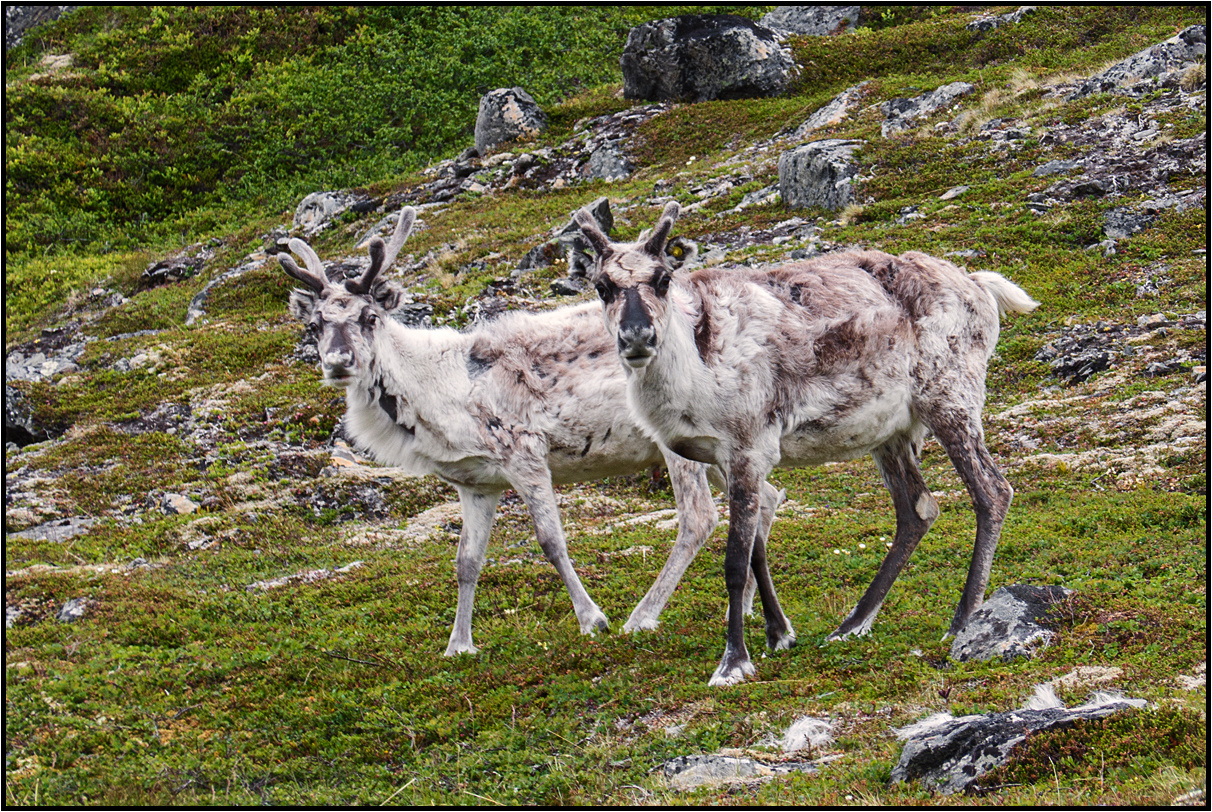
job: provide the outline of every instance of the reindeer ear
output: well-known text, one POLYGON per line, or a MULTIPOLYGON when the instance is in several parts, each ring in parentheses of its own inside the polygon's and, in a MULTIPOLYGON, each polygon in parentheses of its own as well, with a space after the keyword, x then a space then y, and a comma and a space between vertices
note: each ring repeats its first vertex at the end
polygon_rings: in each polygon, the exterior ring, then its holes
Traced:
POLYGON ((398 308, 402 304, 403 292, 401 286, 392 280, 380 279, 376 283, 370 293, 375 302, 385 311, 390 313, 398 308))
POLYGON ((610 253, 610 240, 600 229, 596 220, 592 215, 583 209, 578 209, 573 216, 575 221, 594 249, 599 258, 603 258, 610 253))
POLYGON ((306 322, 310 321, 315 310, 316 298, 315 294, 308 291, 296 289, 291 292, 289 300, 289 310, 293 316, 301 321, 306 322))
POLYGON ((666 206, 643 247, 644 251, 652 257, 663 258, 665 244, 668 238, 672 228, 680 213, 680 205, 675 201, 670 201, 666 206))

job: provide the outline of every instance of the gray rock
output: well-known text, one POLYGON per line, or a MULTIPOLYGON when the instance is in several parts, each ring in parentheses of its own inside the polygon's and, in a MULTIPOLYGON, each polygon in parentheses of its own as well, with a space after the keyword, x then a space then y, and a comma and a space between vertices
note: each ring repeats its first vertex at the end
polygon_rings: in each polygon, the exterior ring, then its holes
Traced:
POLYGON ((965 185, 961 185, 952 188, 939 197, 939 200, 944 201, 948 201, 957 198, 966 192, 969 191, 970 187, 965 185))
POLYGON ((1048 730, 1061 730, 1079 721, 1098 719, 1144 706, 1145 701, 1098 693, 1090 703, 1070 709, 1063 706, 1050 688, 1037 689, 1036 695, 1025 709, 955 718, 948 714, 939 714, 897 731, 897 736, 906 742, 891 775, 892 782, 919 781, 923 788, 946 795, 962 791, 974 785, 981 775, 1006 762, 1015 748, 1029 736, 1048 730))
POLYGON ((547 116, 531 96, 520 87, 495 89, 481 97, 475 128, 475 148, 480 155, 485 155, 489 149, 500 144, 533 137, 547 128, 547 116))
POLYGON ((1072 171, 1081 167, 1081 163, 1077 161, 1057 159, 1048 161, 1035 169, 1032 174, 1035 177, 1040 177, 1072 171))
POLYGON ((1007 24, 1017 24, 1025 17, 1033 13, 1038 9, 1034 6, 1022 6, 1014 12, 1002 15, 984 16, 972 21, 966 26, 969 31, 982 33, 993 30, 1007 24))
POLYGON ((32 405, 21 390, 11 384, 5 383, 5 406, 3 436, 6 448, 12 446, 20 448, 35 443, 44 441, 58 435, 62 431, 57 428, 45 425, 34 416, 32 405))
POLYGON ((744 18, 730 15, 685 15, 643 24, 630 30, 621 60, 625 98, 655 101, 698 101, 776 96, 786 90, 797 71, 791 51, 780 44, 774 31, 744 18))
POLYGON ((296 210, 293 221, 293 229, 301 232, 303 236, 310 237, 328 227, 336 217, 366 197, 347 191, 326 191, 309 194, 301 201, 296 210))
POLYGON ((863 144, 859 141, 828 139, 807 144, 784 153, 778 160, 779 192, 785 204, 793 208, 819 206, 832 210, 841 209, 853 200, 852 180, 858 172, 858 166, 853 159, 854 152, 863 144))
POLYGON ((1188 27, 1174 37, 1138 52, 1083 82, 1066 100, 1073 100, 1093 93, 1114 92, 1135 95, 1139 93, 1133 88, 1144 79, 1162 78, 1164 74, 1180 71, 1206 56, 1206 25, 1200 24, 1188 27))
POLYGON ((184 495, 170 493, 166 493, 162 498, 160 502, 161 510, 165 513, 171 515, 186 515, 196 512, 200 506, 184 495))
POLYGON ((999 589, 972 615, 967 624, 956 636, 950 650, 950 657, 958 661, 1000 659, 1004 661, 1033 656, 1033 649, 1038 646, 1046 647, 1054 634, 1036 621, 1046 616, 1051 606, 1071 594, 1071 590, 1057 586, 1012 585, 999 589))
POLYGON ((957 99, 974 91, 974 86, 964 82, 955 82, 940 87, 929 93, 923 94, 912 99, 895 98, 883 103, 880 108, 885 114, 886 120, 881 127, 881 134, 886 137, 890 134, 906 129, 911 126, 913 121, 928 116, 953 104, 957 99))
POLYGON ((1122 207, 1111 210, 1104 215, 1104 224, 1103 231, 1105 236, 1110 239, 1122 239, 1138 232, 1149 226, 1156 218, 1155 214, 1145 211, 1141 211, 1130 208, 1122 207))
POLYGON ((813 6, 778 6, 761 18, 761 26, 801 35, 824 36, 851 32, 855 30, 860 18, 861 6, 823 5, 813 6))
POLYGON ((85 533, 96 523, 97 519, 92 517, 78 516, 53 520, 37 526, 13 533, 6 533, 6 537, 13 537, 36 540, 45 540, 55 543, 60 543, 78 535, 85 533))
POLYGON ((765 764, 752 759, 718 755, 687 755, 668 760, 663 766, 663 773, 672 788, 679 790, 688 790, 705 785, 711 786, 748 781, 767 779, 775 775, 797 772, 815 773, 818 769, 815 765, 805 762, 784 762, 765 764))
POLYGON ((550 288, 555 295, 562 296, 571 296, 578 295, 589 289, 589 284, 584 276, 570 276, 568 277, 555 280, 550 284, 550 288))
POLYGON ((62 623, 67 623, 74 622, 80 619, 84 616, 91 601, 86 598, 75 598, 67 601, 59 611, 56 616, 58 621, 62 623))
POLYGON ((152 263, 142 272, 139 282, 139 289, 144 290, 178 282, 196 275, 201 271, 207 261, 215 254, 209 246, 196 245, 174 256, 152 263))
MULTIPOLYGON (((515 271, 515 275, 537 268, 550 265, 559 257, 564 257, 568 263, 570 277, 584 277, 592 262, 591 247, 570 214, 568 223, 552 234, 551 238, 528 252, 515 271)), ((582 207, 593 216, 604 233, 611 234, 614 221, 608 198, 601 197, 582 207)), ((580 292, 575 285, 563 284, 562 289, 580 292)))
POLYGON ((816 130, 839 123, 847 117, 851 111, 855 109, 862 103, 864 91, 870 82, 864 81, 845 90, 821 108, 816 111, 802 124, 798 127, 793 136, 796 140, 805 140, 816 130))
POLYGON ((601 145, 591 153, 588 161, 582 170, 587 177, 605 180, 611 182, 624 179, 632 173, 634 166, 623 150, 621 143, 617 142, 608 142, 601 145))
POLYGON ((63 15, 79 7, 75 5, 9 5, 5 4, 5 52, 20 44, 27 32, 53 21, 63 15))

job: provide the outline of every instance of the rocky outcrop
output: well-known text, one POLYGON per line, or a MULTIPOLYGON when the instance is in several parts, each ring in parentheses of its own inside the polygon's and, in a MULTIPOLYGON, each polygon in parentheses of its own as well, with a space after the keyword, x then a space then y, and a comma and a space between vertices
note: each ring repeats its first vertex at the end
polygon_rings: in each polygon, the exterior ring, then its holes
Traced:
POLYGON ((825 105, 817 110, 794 131, 793 138, 800 140, 806 140, 816 130, 835 125, 846 119, 864 101, 864 92, 869 86, 870 82, 864 81, 845 90, 825 105))
POLYGON ((852 183, 859 170, 853 155, 862 142, 838 139, 828 139, 807 144, 784 153, 778 160, 779 190, 785 204, 796 209, 817 206, 832 210, 844 209, 854 198, 852 183))
POLYGON ((531 96, 521 87, 494 89, 481 97, 474 130, 475 148, 482 157, 498 145, 510 142, 529 140, 547 128, 547 116, 531 96))
POLYGON ((292 229, 307 239, 332 225, 338 217, 348 210, 358 213, 371 210, 378 204, 375 200, 373 206, 369 195, 352 190, 343 191, 322 191, 307 195, 296 208, 293 220, 292 229))
POLYGON ((139 289, 144 290, 178 282, 196 275, 201 271, 207 261, 214 257, 213 245, 195 245, 176 255, 152 263, 142 272, 139 282, 139 289))
POLYGON ((744 18, 728 15, 686 15, 643 24, 630 31, 621 60, 625 98, 633 99, 698 102, 716 99, 731 99, 773 96, 785 91, 796 74, 796 66, 789 50, 781 46, 774 31, 744 18))
POLYGON ((972 715, 956 718, 943 712, 895 732, 905 743, 901 755, 891 774, 892 782, 918 781, 924 789, 947 795, 962 791, 974 786, 980 776, 1009 759, 1017 746, 1033 735, 1046 731, 1061 730, 1083 720, 1093 720, 1143 707, 1146 701, 1099 693, 1087 704, 1072 708, 1065 708, 1050 687, 1041 687, 1023 709, 983 715, 972 715))
POLYGON ((886 120, 881 126, 881 134, 885 137, 893 133, 907 129, 917 120, 949 107, 959 98, 970 93, 976 88, 967 82, 954 82, 938 88, 930 93, 923 94, 912 99, 902 98, 895 98, 883 103, 880 108, 885 114, 886 120))
POLYGON ((1072 100, 1094 93, 1112 92, 1135 96, 1154 90, 1158 86, 1175 86, 1179 83, 1181 74, 1198 61, 1206 58, 1206 25, 1194 25, 1185 29, 1177 35, 1137 53, 1086 80, 1067 99, 1072 100))
POLYGON ((765 27, 797 35, 818 36, 827 36, 855 31, 861 17, 861 6, 827 5, 807 5, 805 6, 779 6, 763 16, 760 22, 765 27))
MULTIPOLYGON (((1103 322, 1077 325, 1065 329, 1061 336, 1049 342, 1036 353, 1035 360, 1048 366, 1054 376, 1070 385, 1082 383, 1094 375, 1117 366, 1139 354, 1138 346, 1151 335, 1161 339, 1169 329, 1177 328, 1198 331, 1206 330, 1206 312, 1202 311, 1173 319, 1157 314, 1140 317, 1135 325, 1103 322)), ((1150 361, 1145 367, 1144 373, 1151 376, 1170 374, 1181 369, 1206 366, 1206 348, 1202 351, 1187 351, 1159 360, 1150 361)))
POLYGON ((1001 15, 984 15, 967 24, 967 30, 979 33, 984 33, 1008 24, 1017 24, 1037 10, 1036 6, 1023 6, 1013 12, 1001 15))

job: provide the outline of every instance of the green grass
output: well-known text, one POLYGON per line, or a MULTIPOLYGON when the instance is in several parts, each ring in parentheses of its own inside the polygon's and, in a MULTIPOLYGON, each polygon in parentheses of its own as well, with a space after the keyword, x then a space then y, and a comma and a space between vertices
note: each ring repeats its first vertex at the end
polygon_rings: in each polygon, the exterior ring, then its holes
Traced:
MULTIPOLYGON (((1207 300, 1205 210, 1163 211, 1152 227, 1119 242, 1113 258, 1088 250, 1111 203, 1086 200, 1039 218, 1020 204, 1052 182, 1030 176, 1035 165, 1069 153, 1031 142, 1007 157, 924 126, 883 140, 875 111, 859 112, 824 136, 861 139, 867 203, 850 217, 771 205, 715 216, 778 178, 769 163, 746 159, 754 180, 681 219, 676 231, 695 238, 807 217, 830 244, 937 253, 978 248, 968 267, 1004 272, 1043 303, 1037 313, 1005 319, 988 380, 987 442, 1017 491, 994 561, 991 584, 1061 584, 1076 591, 1049 619, 1055 642, 1031 661, 950 663, 942 641, 965 576, 976 524, 963 485, 936 443, 927 444, 921 468, 942 509, 864 639, 824 643, 872 578, 895 528, 891 502, 870 459, 774 474, 790 499, 771 531, 771 569, 800 644, 767 654, 760 619, 746 621, 757 678, 723 691, 705 685, 724 644, 723 524, 690 567, 653 632, 627 636, 618 631, 663 564, 673 535, 646 522, 596 534, 603 522, 673 506, 667 478, 627 477, 562 489, 571 554, 583 583, 612 620, 611 632, 581 636, 564 587, 539 550, 520 500, 502 503, 476 598, 475 656, 441 657, 454 619, 457 520, 418 540, 397 532, 426 510, 458 499, 440 480, 334 474, 328 443, 344 399, 292 356, 301 332, 285 308, 292 282, 271 264, 213 289, 205 322, 184 326, 186 305, 206 284, 259 249, 307 191, 357 185, 384 196, 425 183, 417 168, 466 147, 480 84, 524 83, 552 115, 542 143, 561 144, 579 119, 621 111, 616 63, 628 26, 651 11, 632 7, 551 12, 441 9, 173 10, 95 7, 64 19, 6 56, 6 347, 78 318, 91 341, 78 370, 49 384, 15 383, 45 420, 72 428, 61 439, 6 453, 6 472, 29 484, 6 496, 6 605, 23 613, 5 635, 5 805, 483 804, 914 805, 1164 805, 1206 783, 1206 690, 1179 687, 1207 658, 1207 442, 1165 448, 1139 477, 1124 460, 1082 467, 1080 451, 1142 456, 1163 417, 1140 417, 1162 404, 1199 401, 1187 371, 1150 379, 1135 364, 1070 388, 1034 358, 1069 325, 1199 311, 1207 300), (1087 664, 1122 669, 1105 688, 1149 701, 1149 709, 1037 738, 983 783, 985 795, 943 797, 888 780, 901 748, 889 731, 934 712, 985 713, 1021 707, 1036 686, 1087 664), (730 748, 764 752, 799 715, 830 716, 837 724, 820 773, 678 794, 658 776, 667 758, 730 748), (149 263, 214 236, 216 255, 196 278, 142 291, 137 278, 149 263), (372 55, 402 65, 415 46, 429 48, 430 95, 413 98, 369 68, 372 55), (7 535, 43 519, 84 515, 99 519, 89 532, 59 543, 7 535), (75 77, 30 81, 42 53, 75 53, 75 77), (169 404, 192 420, 134 435, 123 429, 169 404), (345 574, 263 590, 251 584, 361 561, 345 574), (165 492, 186 494, 204 508, 183 517, 154 508, 165 492), (82 621, 57 622, 63 603, 83 596, 91 602, 82 621), (102 310, 90 294, 99 285, 126 295, 126 304, 102 310), (1167 278, 1155 297, 1138 298, 1135 286, 1150 274, 1167 278), (414 43, 406 35, 440 17, 449 27, 414 43), (961 182, 971 190, 949 204, 936 197, 961 182), (896 224, 904 207, 917 206, 924 219, 896 224), (145 355, 147 363, 122 373, 113 364, 145 355), (451 116, 416 124, 441 106, 451 116)), ((1205 18, 1195 7, 1041 9, 1021 24, 974 37, 951 8, 881 7, 855 36, 791 39, 802 79, 787 98, 680 105, 644 124, 632 146, 639 169, 625 181, 457 198, 425 220, 404 251, 439 258, 409 282, 442 322, 462 324, 463 307, 585 202, 608 195, 623 239, 655 221, 664 193, 691 204, 695 185, 733 170, 721 162, 796 125, 840 90, 870 78, 871 103, 963 79, 979 87, 965 104, 982 115, 1024 118, 1037 133, 1138 104, 1103 95, 1051 108, 1038 89, 1014 90, 1021 78, 1090 72, 1205 18), (458 271, 493 254, 486 271, 458 271)), ((1135 345, 1139 352, 1207 352, 1204 332, 1175 328, 1135 345)), ((331 229, 313 242, 323 258, 351 254, 351 237, 381 213, 331 229)), ((1176 139, 1207 129, 1203 111, 1170 114, 1176 139)), ((728 257, 761 261, 787 250, 760 243, 728 257)), ((524 277, 524 286, 543 293, 556 268, 524 277)), ((1068 704, 1085 702, 1093 687, 1061 691, 1068 704)), ((1207 182, 1201 175, 1171 180, 1178 191, 1207 182)), ((1202 400, 1181 414, 1206 421, 1202 400)))

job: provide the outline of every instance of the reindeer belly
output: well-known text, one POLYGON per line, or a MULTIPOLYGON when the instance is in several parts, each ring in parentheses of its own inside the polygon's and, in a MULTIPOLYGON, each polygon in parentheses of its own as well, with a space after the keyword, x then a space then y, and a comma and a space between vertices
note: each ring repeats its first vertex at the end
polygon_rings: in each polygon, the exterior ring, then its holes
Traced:
POLYGON ((657 446, 635 427, 622 427, 616 425, 604 434, 591 434, 553 438, 549 439, 548 462, 554 483, 559 484, 596 480, 605 477, 632 474, 663 462, 663 458, 657 446))
POLYGON ((800 467, 854 458, 867 454, 893 437, 910 431, 914 423, 909 407, 909 398, 900 392, 892 392, 882 397, 870 400, 841 413, 833 412, 803 416, 780 438, 781 467, 800 467))

